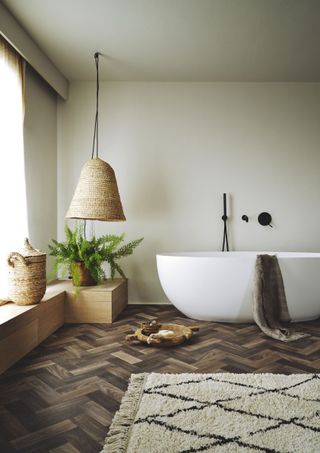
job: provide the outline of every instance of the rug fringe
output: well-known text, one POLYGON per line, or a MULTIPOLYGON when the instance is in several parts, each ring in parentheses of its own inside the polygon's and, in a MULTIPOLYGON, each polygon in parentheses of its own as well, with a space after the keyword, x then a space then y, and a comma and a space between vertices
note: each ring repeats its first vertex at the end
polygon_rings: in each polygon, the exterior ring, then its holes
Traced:
POLYGON ((105 444, 101 453, 122 453, 126 451, 129 438, 129 433, 137 411, 142 394, 144 383, 147 373, 142 373, 140 374, 133 374, 131 376, 127 391, 122 399, 120 407, 114 417, 107 436, 105 440, 105 444))

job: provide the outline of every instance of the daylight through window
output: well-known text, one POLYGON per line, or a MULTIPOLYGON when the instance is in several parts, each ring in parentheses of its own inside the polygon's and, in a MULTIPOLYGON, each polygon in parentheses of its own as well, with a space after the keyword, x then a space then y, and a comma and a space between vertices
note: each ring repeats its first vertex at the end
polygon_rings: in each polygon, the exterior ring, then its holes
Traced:
POLYGON ((9 252, 16 251, 23 246, 23 240, 28 234, 24 157, 23 134, 23 117, 24 113, 23 96, 23 61, 19 54, 0 36, 0 150, 1 154, 0 167, 0 294, 5 295, 7 284, 7 271, 6 258, 9 252))

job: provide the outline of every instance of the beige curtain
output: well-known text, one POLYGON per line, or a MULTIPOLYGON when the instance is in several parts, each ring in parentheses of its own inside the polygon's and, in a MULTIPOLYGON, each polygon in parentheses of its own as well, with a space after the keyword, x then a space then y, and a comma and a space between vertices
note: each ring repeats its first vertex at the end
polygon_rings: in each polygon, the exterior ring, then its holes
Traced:
POLYGON ((24 145, 23 136, 23 125, 25 102, 25 64, 23 59, 13 47, 0 35, 0 163, 0 282, 0 297, 6 297, 7 289, 8 272, 6 259, 9 252, 16 251, 23 246, 23 240, 28 234, 27 209, 25 179, 24 145))
POLYGON ((20 81, 22 97, 23 105, 23 109, 25 109, 25 61, 19 53, 5 40, 0 33, 0 58, 4 59, 7 65, 11 67, 14 72, 16 73, 19 80, 20 81))

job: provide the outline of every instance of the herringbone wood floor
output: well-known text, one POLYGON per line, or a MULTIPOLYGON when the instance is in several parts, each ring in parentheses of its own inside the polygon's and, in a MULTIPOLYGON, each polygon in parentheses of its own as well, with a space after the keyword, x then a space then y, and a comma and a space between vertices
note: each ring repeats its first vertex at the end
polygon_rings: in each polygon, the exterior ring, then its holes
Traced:
POLYGON ((196 323, 186 318, 171 306, 130 306, 113 325, 85 324, 64 326, 27 356, 0 377, 0 453, 16 452, 87 453, 100 451, 109 426, 125 390, 131 373, 150 372, 268 372, 281 373, 320 372, 320 321, 301 324, 298 326, 312 335, 307 338, 287 345, 265 337, 254 324, 224 324, 209 322, 196 322, 201 331, 187 344, 171 349, 162 349, 124 343, 124 336, 134 330, 142 320, 157 318, 162 322, 169 321, 191 325, 196 323))

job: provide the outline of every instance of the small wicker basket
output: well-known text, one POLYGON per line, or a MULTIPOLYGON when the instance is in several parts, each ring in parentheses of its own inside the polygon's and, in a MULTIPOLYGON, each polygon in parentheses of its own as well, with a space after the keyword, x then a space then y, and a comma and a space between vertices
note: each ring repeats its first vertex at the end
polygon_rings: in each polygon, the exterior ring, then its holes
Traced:
POLYGON ((29 305, 39 303, 44 295, 46 288, 46 254, 33 248, 26 237, 24 244, 24 248, 19 252, 13 252, 8 256, 9 274, 9 293, 8 293, 10 300, 19 305, 29 305))

